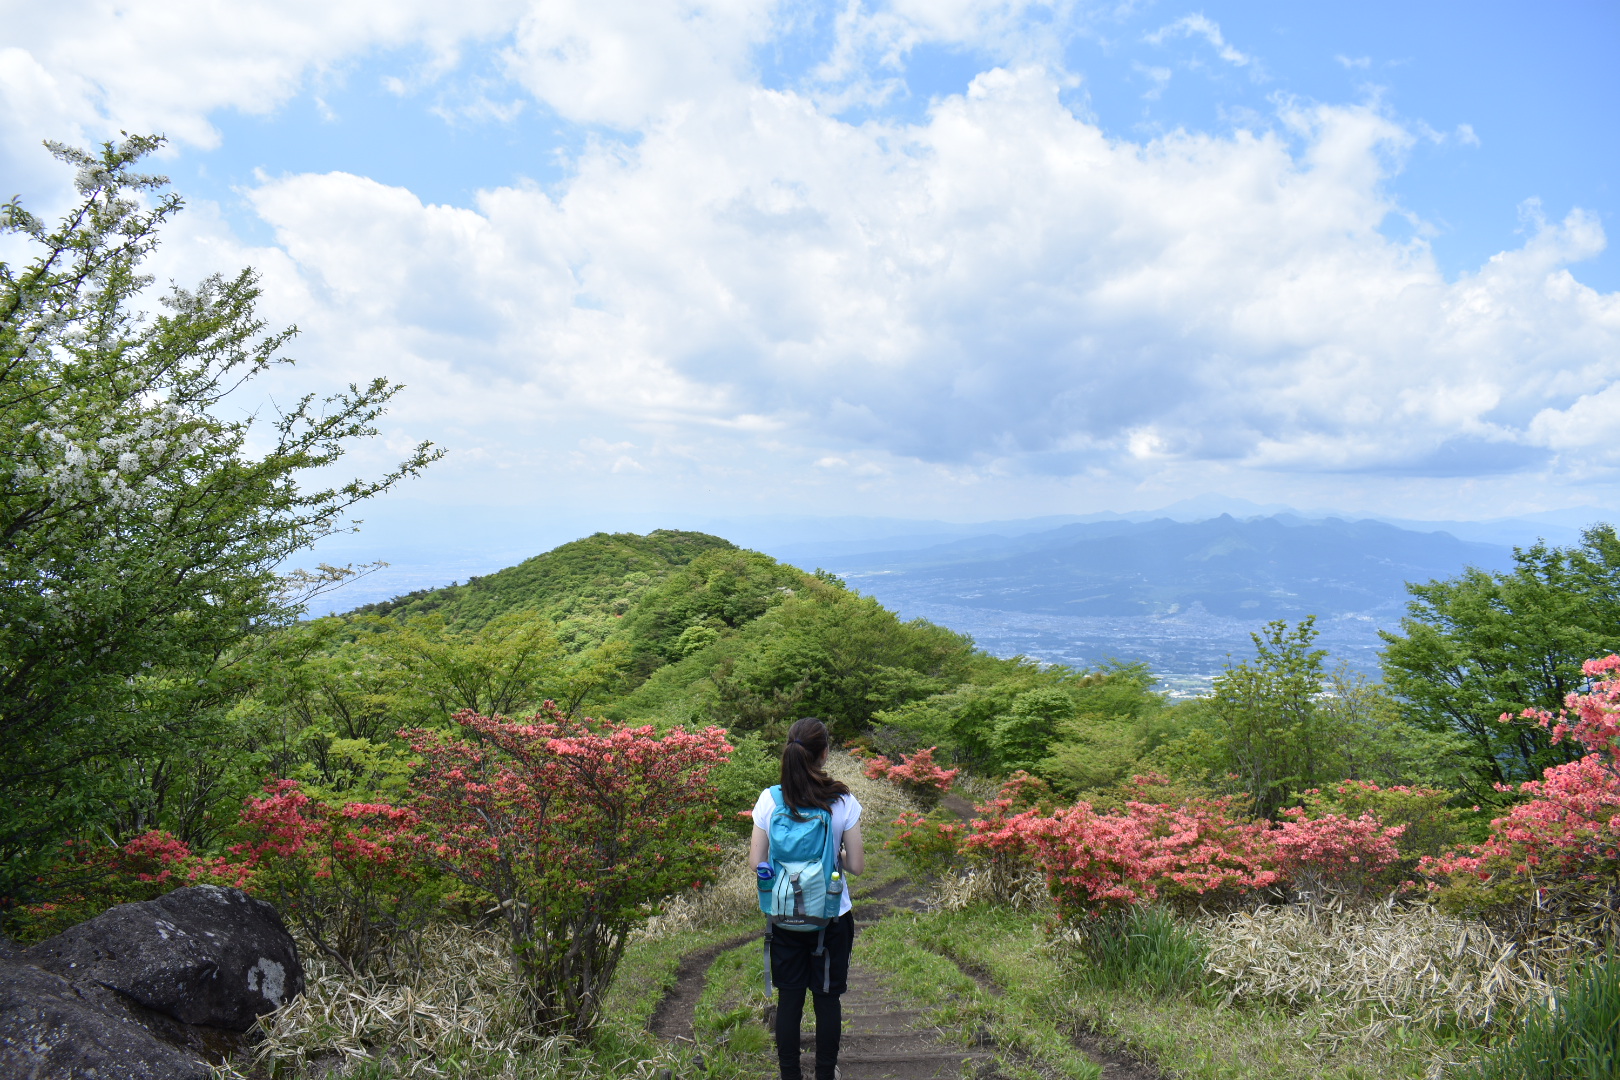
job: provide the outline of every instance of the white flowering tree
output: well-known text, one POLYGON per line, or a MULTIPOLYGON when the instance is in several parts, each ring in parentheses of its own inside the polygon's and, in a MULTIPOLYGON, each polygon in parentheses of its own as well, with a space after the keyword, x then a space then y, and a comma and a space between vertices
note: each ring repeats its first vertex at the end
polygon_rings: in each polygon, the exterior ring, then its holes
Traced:
POLYGON ((420 470, 437 455, 426 442, 383 477, 331 486, 307 481, 366 436, 398 387, 381 378, 326 399, 308 396, 262 420, 221 404, 275 364, 295 329, 269 333, 254 309, 260 292, 253 270, 168 291, 154 314, 141 311, 151 280, 138 272, 163 222, 182 206, 161 177, 140 175, 131 168, 162 139, 130 136, 93 154, 51 143, 54 156, 77 169, 78 205, 52 229, 13 202, 0 209, 0 227, 29 237, 38 255, 23 268, 0 264, 0 748, 0 912, 50 886, 39 876, 64 839, 105 823, 130 780, 129 762, 154 759, 210 737, 210 722, 237 691, 244 641, 299 614, 300 596, 276 570, 294 552, 347 525, 345 510, 420 470))

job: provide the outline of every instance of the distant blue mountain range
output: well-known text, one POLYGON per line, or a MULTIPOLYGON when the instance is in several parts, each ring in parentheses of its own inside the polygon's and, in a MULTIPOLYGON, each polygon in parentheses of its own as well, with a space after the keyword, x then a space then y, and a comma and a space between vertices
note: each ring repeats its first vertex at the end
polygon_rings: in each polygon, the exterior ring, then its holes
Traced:
POLYGON ((1510 547, 1459 540, 1445 532, 1421 533, 1374 521, 1308 520, 1281 516, 1242 520, 1226 516, 1187 524, 1166 519, 1138 523, 1123 521, 1072 525, 1014 538, 979 537, 916 550, 847 556, 837 566, 858 580, 904 579, 910 589, 925 589, 939 599, 966 606, 1047 614, 1113 616, 1166 616, 1200 607, 1214 615, 1252 619, 1297 618, 1307 614, 1398 613, 1405 599, 1405 582, 1453 575, 1467 565, 1496 569, 1512 564, 1510 547))
POLYGON ((926 617, 967 633, 998 654, 1024 653, 1055 661, 1089 665, 1108 658, 1148 660, 1156 670, 1198 686, 1233 657, 1252 654, 1249 634, 1268 620, 1316 616, 1324 645, 1358 668, 1375 668, 1379 628, 1397 628, 1408 598, 1405 583, 1454 576, 1469 565, 1495 571, 1513 565, 1509 546, 1460 540, 1446 532, 1418 532, 1377 521, 1311 520, 1287 514, 1240 519, 1225 514, 1201 522, 1116 520, 1073 524, 1017 536, 980 536, 909 550, 833 555, 823 565, 905 615, 926 617))

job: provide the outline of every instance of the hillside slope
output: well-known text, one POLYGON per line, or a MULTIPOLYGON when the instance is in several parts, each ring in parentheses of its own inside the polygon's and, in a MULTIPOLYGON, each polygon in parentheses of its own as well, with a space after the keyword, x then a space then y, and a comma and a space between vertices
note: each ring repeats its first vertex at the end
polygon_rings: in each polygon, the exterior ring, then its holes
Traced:
POLYGON ((386 615, 401 618, 433 614, 460 628, 477 629, 503 613, 525 610, 545 611, 556 619, 580 620, 624 615, 642 595, 705 552, 736 549, 728 540, 702 533, 658 529, 643 536, 631 533, 599 533, 571 542, 507 568, 457 585, 420 591, 358 608, 348 614, 386 615))

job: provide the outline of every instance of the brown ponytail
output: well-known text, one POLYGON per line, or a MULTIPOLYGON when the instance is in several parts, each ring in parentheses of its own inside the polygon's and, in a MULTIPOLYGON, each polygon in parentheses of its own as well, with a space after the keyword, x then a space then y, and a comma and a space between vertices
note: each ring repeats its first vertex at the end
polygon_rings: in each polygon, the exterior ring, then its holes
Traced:
POLYGON ((850 793, 847 785, 828 776, 820 768, 821 761, 829 746, 830 738, 825 724, 816 717, 805 717, 796 721, 788 730, 788 740, 783 752, 780 777, 784 803, 793 810, 812 809, 830 810, 838 797, 850 793))

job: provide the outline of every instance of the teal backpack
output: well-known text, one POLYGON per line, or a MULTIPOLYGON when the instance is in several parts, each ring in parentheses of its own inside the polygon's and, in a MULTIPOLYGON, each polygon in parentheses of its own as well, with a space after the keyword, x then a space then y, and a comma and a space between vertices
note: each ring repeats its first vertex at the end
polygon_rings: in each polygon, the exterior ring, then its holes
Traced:
POLYGON ((759 883, 759 903, 767 921, 765 939, 765 973, 767 994, 770 990, 770 947, 776 927, 798 932, 817 931, 817 946, 812 955, 824 958, 824 992, 830 989, 830 956, 824 948, 825 928, 838 917, 845 883, 838 862, 839 837, 833 835, 830 811, 815 809, 796 811, 786 806, 779 784, 769 789, 775 805, 768 825, 769 858, 774 877, 759 883))

